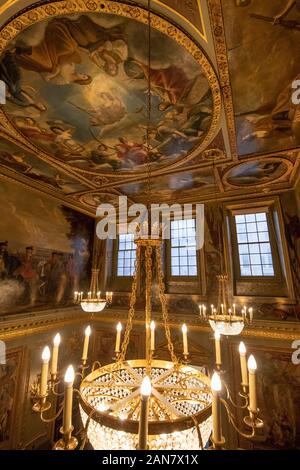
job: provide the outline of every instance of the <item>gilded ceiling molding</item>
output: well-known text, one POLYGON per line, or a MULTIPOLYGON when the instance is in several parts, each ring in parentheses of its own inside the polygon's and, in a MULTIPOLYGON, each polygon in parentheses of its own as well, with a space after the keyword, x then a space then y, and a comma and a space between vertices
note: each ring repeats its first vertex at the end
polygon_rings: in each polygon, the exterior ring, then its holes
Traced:
POLYGON ((208 0, 208 4, 211 21, 213 35, 216 55, 219 73, 219 78, 220 82, 228 129, 232 158, 234 159, 238 159, 237 144, 235 127, 235 123, 232 94, 229 73, 229 69, 227 53, 227 49, 225 35, 223 18, 221 0, 208 0))
MULTIPOLYGON (((148 24, 148 16, 146 10, 137 6, 133 6, 109 0, 104 0, 100 2, 96 2, 93 0, 78 0, 75 2, 70 0, 44 4, 33 8, 22 13, 5 26, 0 32, 0 56, 9 44, 21 31, 34 24, 52 17, 59 16, 64 14, 79 13, 96 12, 120 15, 120 16, 138 21, 144 24, 148 24)), ((207 148, 219 130, 221 110, 221 94, 217 76, 213 68, 205 54, 193 40, 173 24, 157 15, 153 13, 151 15, 151 27, 165 34, 174 40, 186 50, 198 63, 202 68, 211 88, 213 103, 213 113, 210 127, 204 139, 198 147, 179 161, 161 167, 170 169, 177 167, 190 160, 207 148)), ((3 108, 1 108, 0 117, 0 123, 11 132, 13 133, 16 138, 31 147, 42 158, 46 158, 48 162, 54 163, 54 159, 44 152, 42 152, 29 142, 16 128, 6 116, 3 108)), ((82 174, 99 176, 101 173, 78 169, 76 169, 77 174, 82 174)), ((124 174, 114 174, 110 176, 117 178, 124 178, 124 174)), ((71 169, 70 165, 65 164, 61 162, 60 165, 67 169, 71 169)), ((136 172, 139 176, 147 172, 136 172)), ((102 174, 108 176, 106 172, 102 174)))
POLYGON ((162 5, 169 10, 173 12, 178 16, 184 19, 202 38, 206 42, 208 42, 207 39, 205 24, 203 17, 203 13, 201 4, 200 0, 154 0, 154 3, 162 5), (202 31, 196 27, 195 23, 196 23, 194 16, 198 14, 199 12, 200 26, 202 27, 202 31), (178 7, 182 6, 185 12, 180 13, 178 7))

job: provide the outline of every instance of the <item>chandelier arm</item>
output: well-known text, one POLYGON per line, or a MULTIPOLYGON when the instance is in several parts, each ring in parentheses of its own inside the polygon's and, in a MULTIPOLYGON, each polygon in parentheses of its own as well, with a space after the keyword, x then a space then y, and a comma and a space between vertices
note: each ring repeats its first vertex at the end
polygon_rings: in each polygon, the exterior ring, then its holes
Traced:
POLYGON ((96 367, 101 368, 101 363, 98 361, 94 361, 94 362, 92 366, 92 373, 95 369, 96 371, 96 367))
POLYGON ((239 435, 247 439, 250 439, 254 437, 255 435, 255 427, 252 428, 252 433, 250 434, 248 434, 240 430, 237 425, 234 418, 229 406, 225 399, 222 398, 220 401, 224 406, 227 413, 228 419, 230 423, 231 423, 233 427, 239 435))
POLYGON ((132 285, 130 300, 130 305, 127 323, 123 342, 121 348, 121 352, 119 356, 118 360, 116 364, 118 364, 125 361, 125 359, 129 342, 131 330, 132 330, 134 315, 135 317, 135 308, 137 293, 137 283, 138 275, 140 271, 140 267, 141 247, 137 245, 136 253, 135 268, 132 285))
POLYGON ((53 417, 49 418, 44 418, 43 415, 43 411, 40 413, 41 421, 45 423, 50 423, 54 421, 59 417, 63 410, 64 406, 64 404, 61 404, 59 409, 58 411, 53 417))
POLYGON ((239 392, 239 394, 238 395, 245 400, 245 404, 243 405, 238 405, 234 402, 232 398, 228 387, 226 383, 224 381, 223 384, 225 387, 227 395, 227 398, 230 402, 234 408, 239 409, 245 409, 247 408, 249 404, 249 400, 247 395, 244 395, 239 392))
POLYGON ((173 364, 174 363, 175 367, 179 367, 179 361, 174 351, 174 346, 171 338, 171 334, 169 324, 168 312, 167 305, 167 301, 165 293, 165 287, 163 274, 162 269, 162 261, 161 256, 160 245, 155 248, 156 252, 156 263, 158 280, 159 288, 159 295, 161 303, 162 309, 162 316, 163 316, 165 332, 167 340, 168 349, 170 353, 173 364))

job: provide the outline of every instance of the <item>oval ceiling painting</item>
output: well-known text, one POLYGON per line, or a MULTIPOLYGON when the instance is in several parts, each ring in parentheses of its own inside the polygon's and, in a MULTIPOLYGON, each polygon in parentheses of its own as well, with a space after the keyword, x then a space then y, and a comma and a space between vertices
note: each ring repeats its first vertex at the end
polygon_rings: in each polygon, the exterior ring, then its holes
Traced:
POLYGON ((226 179, 229 184, 233 186, 245 186, 259 185, 273 183, 286 174, 288 169, 287 164, 279 159, 270 159, 272 158, 259 161, 252 161, 238 165, 229 171, 226 176, 226 179))
MULTIPOLYGON (((104 173, 145 171, 147 157, 146 138, 148 91, 148 79, 151 86, 150 158, 153 168, 169 165, 189 155, 195 148, 211 139, 218 120, 219 89, 211 66, 199 48, 183 33, 166 21, 154 15, 154 26, 151 30, 151 67, 148 66, 148 34, 147 15, 135 6, 136 19, 128 18, 129 5, 123 11, 119 3, 119 15, 114 14, 85 12, 55 16, 47 15, 45 9, 41 18, 47 18, 29 25, 8 42, 1 57, 0 78, 7 83, 7 104, 4 110, 10 121, 34 146, 61 161, 81 170, 104 173), (162 32, 171 27, 169 36, 162 32)), ((25 17, 28 25, 29 13, 22 13, 25 17)))

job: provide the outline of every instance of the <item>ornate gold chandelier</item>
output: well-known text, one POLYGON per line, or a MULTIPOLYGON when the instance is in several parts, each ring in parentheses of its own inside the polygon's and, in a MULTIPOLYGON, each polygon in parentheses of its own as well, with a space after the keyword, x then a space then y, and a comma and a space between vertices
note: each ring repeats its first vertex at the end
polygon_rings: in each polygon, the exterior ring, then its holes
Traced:
POLYGON ((88 437, 95 449, 139 448, 139 421, 145 427, 144 434, 148 435, 147 444, 151 449, 178 449, 200 448, 207 443, 211 430, 211 398, 209 378, 197 369, 186 364, 187 354, 184 358, 184 362, 180 362, 175 353, 171 337, 161 262, 161 240, 153 240, 137 239, 136 267, 132 287, 129 314, 122 344, 115 363, 95 370, 84 378, 80 386, 80 406, 83 423, 89 422, 88 437), (146 275, 145 336, 146 354, 144 359, 126 361, 126 354, 134 319, 138 277, 141 269, 141 258, 145 256, 146 275), (151 334, 152 311, 151 306, 152 271, 152 258, 153 254, 158 278, 160 299, 164 326, 171 361, 158 360, 153 357, 154 351, 152 347, 151 334), (144 379, 151 381, 151 393, 148 399, 147 425, 141 418, 144 397, 140 390, 144 379))

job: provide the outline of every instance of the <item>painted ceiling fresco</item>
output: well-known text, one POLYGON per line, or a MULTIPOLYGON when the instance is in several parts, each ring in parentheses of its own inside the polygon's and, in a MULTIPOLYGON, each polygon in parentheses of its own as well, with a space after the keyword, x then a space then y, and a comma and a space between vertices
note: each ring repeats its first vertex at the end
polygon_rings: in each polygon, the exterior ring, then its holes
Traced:
MULTIPOLYGON (((151 199, 156 202, 179 201, 198 196, 200 201, 202 194, 207 194, 216 191, 214 176, 213 170, 209 167, 199 170, 166 175, 155 178, 151 185, 151 199)), ((142 202, 147 196, 147 181, 137 182, 129 183, 120 187, 121 192, 138 202, 142 202)))
POLYGON ((17 174, 30 179, 40 185, 45 185, 63 193, 66 194, 84 190, 85 186, 75 179, 39 159, 28 151, 22 149, 15 144, 2 138, 0 141, 0 168, 7 169, 17 174))
POLYGON ((271 159, 267 159, 263 161, 253 161, 241 164, 237 166, 230 170, 227 176, 227 180, 231 185, 236 186, 250 185, 265 184, 269 182, 273 182, 282 176, 287 172, 287 168, 286 164, 282 161, 277 160, 273 161, 271 159))
POLYGON ((299 173, 299 156, 298 107, 290 103, 291 82, 298 77, 300 57, 297 46, 300 33, 300 11, 296 3, 280 0, 212 0, 162 1, 152 1, 151 28, 151 68, 148 67, 148 16, 140 0, 128 4, 107 0, 97 3, 90 0, 79 0, 75 3, 58 0, 54 2, 32 2, 31 6, 6 23, 0 19, 0 78, 6 85, 6 104, 0 107, 0 173, 60 197, 63 202, 93 215, 101 202, 116 204, 120 195, 125 194, 133 202, 144 202, 147 198, 147 163, 148 157, 146 141, 148 94, 148 80, 151 84, 151 116, 149 133, 152 198, 154 202, 201 201, 249 194, 248 186, 257 191, 286 190, 294 187, 299 173), (187 25, 188 34, 184 33, 183 22, 187 25))
POLYGON ((298 147, 300 143, 299 105, 292 104, 292 82, 300 77, 300 51, 298 46, 300 37, 300 10, 298 1, 282 0, 224 0, 222 3, 228 52, 229 69, 232 88, 238 150, 240 155, 269 152, 298 147))
POLYGON ((147 159, 146 130, 148 120, 147 99, 148 79, 151 84, 150 158, 153 167, 162 167, 186 156, 203 141, 211 127, 213 110, 213 98, 206 72, 186 49, 164 34, 154 29, 151 34, 152 52, 150 69, 148 65, 147 24, 113 15, 101 14, 81 14, 50 18, 33 25, 18 35, 1 57, 0 78, 6 83, 8 92, 5 112, 14 126, 34 145, 65 163, 80 169, 111 173, 123 171, 143 170, 147 159))

